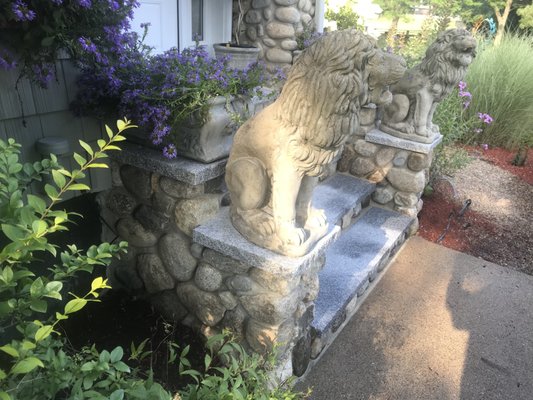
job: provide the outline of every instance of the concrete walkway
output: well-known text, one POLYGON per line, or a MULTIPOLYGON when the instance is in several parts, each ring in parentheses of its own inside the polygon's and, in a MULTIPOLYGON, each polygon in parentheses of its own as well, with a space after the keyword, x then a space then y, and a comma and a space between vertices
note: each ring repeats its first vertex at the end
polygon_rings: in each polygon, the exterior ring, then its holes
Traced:
POLYGON ((413 400, 417 399, 506 400, 533 400, 533 277, 437 245, 414 236, 407 243, 360 309, 319 361, 297 386, 300 390, 313 386, 312 400, 368 399, 413 400))

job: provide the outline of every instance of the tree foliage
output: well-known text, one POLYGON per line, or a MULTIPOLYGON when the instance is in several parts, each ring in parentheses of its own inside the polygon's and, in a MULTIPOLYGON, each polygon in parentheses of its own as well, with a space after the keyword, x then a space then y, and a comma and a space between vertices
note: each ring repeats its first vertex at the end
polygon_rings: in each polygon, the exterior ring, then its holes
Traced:
POLYGON ((327 9, 325 13, 325 18, 330 21, 335 21, 337 24, 337 30, 352 29, 362 29, 358 21, 360 17, 354 10, 354 5, 355 5, 353 0, 348 0, 344 5, 337 10, 335 10, 328 5, 327 9))

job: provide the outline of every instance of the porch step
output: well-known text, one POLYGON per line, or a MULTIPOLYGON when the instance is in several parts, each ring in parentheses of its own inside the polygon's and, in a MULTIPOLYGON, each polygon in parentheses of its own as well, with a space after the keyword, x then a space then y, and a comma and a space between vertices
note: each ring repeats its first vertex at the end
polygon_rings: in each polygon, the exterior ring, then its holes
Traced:
POLYGON ((279 270, 298 272, 299 268, 313 260, 315 256, 337 238, 340 232, 340 227, 345 227, 349 225, 354 217, 370 202, 370 196, 373 192, 375 187, 373 183, 347 175, 336 174, 317 185, 314 191, 312 203, 315 208, 324 210, 330 226, 328 232, 307 255, 295 258, 287 257, 255 245, 247 240, 237 232, 231 223, 229 215, 229 207, 223 207, 215 217, 193 230, 193 241, 209 248, 258 268, 265 269, 272 268, 279 270))
POLYGON ((413 221, 410 217, 388 210, 370 206, 353 225, 342 232, 339 238, 326 250, 326 263, 319 275, 320 289, 315 305, 315 316, 312 325, 313 334, 312 353, 311 357, 315 359, 321 354, 322 350, 332 342, 343 326, 355 313, 363 295, 373 287, 373 283, 378 275, 388 264, 391 258, 406 239, 408 229, 413 221))

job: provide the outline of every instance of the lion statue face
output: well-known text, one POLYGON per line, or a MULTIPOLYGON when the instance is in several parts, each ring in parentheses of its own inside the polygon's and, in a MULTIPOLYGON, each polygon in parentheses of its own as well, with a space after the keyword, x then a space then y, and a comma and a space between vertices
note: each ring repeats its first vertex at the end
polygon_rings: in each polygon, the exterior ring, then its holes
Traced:
MULTIPOLYGON (((477 42, 467 30, 461 29, 450 29, 440 34, 435 42, 430 45, 426 52, 426 54, 420 65, 420 69, 424 71, 430 76, 436 72, 445 69, 447 73, 454 75, 454 71, 456 70, 463 74, 466 72, 466 68, 471 64, 476 54, 476 50, 477 42)), ((456 78, 451 78, 450 81, 456 81, 456 78)))

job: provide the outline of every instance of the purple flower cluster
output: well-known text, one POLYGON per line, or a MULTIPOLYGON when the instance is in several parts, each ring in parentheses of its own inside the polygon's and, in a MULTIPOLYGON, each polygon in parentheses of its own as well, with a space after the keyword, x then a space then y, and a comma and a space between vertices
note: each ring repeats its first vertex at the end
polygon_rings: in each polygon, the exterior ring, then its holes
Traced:
POLYGON ((489 125, 493 122, 493 118, 487 113, 483 113, 479 112, 478 114, 478 118, 484 123, 488 125, 489 125))
POLYGON ((12 5, 12 11, 15 17, 13 18, 17 21, 31 21, 35 19, 36 15, 35 11, 31 10, 25 2, 21 0, 16 0, 12 5))
MULTIPOLYGON (((9 25, 9 34, 0 37, 0 69, 11 69, 17 66, 21 66, 21 75, 26 76, 45 88, 47 84, 54 77, 55 69, 51 67, 60 51, 66 51, 76 62, 86 65, 93 63, 101 64, 108 72, 112 70, 110 59, 119 57, 124 43, 135 41, 128 31, 134 8, 139 5, 138 0, 0 0, 0 13, 9 25)), ((111 83, 117 86, 117 80, 111 79, 111 83)))
MULTIPOLYGON (((163 148, 164 157, 171 158, 176 156, 176 148, 171 142, 172 127, 178 124, 195 121, 201 123, 207 114, 210 99, 219 96, 253 96, 261 85, 265 84, 267 80, 264 67, 258 63, 252 64, 243 70, 232 69, 228 65, 228 59, 217 59, 210 57, 204 46, 198 46, 180 51, 175 48, 151 57, 149 50, 135 34, 120 36, 123 40, 114 57, 104 66, 97 63, 85 66, 78 82, 80 90, 74 107, 79 114, 90 114, 103 117, 107 112, 125 116, 134 121, 146 131, 152 143, 163 148)), ((84 46, 89 53, 95 51, 88 43, 84 42, 84 46)), ((114 35, 119 33, 110 31, 106 33, 114 35)))
MULTIPOLYGON (((472 127, 473 132, 480 135, 483 131, 483 126, 479 123, 489 125, 493 122, 493 118, 487 113, 477 112, 478 121, 473 122, 474 127, 472 127)), ((459 93, 458 93, 463 102, 463 109, 465 110, 469 107, 472 100, 472 95, 467 89, 467 85, 465 81, 460 81, 458 85, 459 93)))
POLYGON ((466 109, 468 108, 471 102, 472 96, 470 92, 466 90, 467 86, 466 82, 462 81, 460 81, 458 85, 459 89, 459 96, 463 98, 463 108, 466 109))

